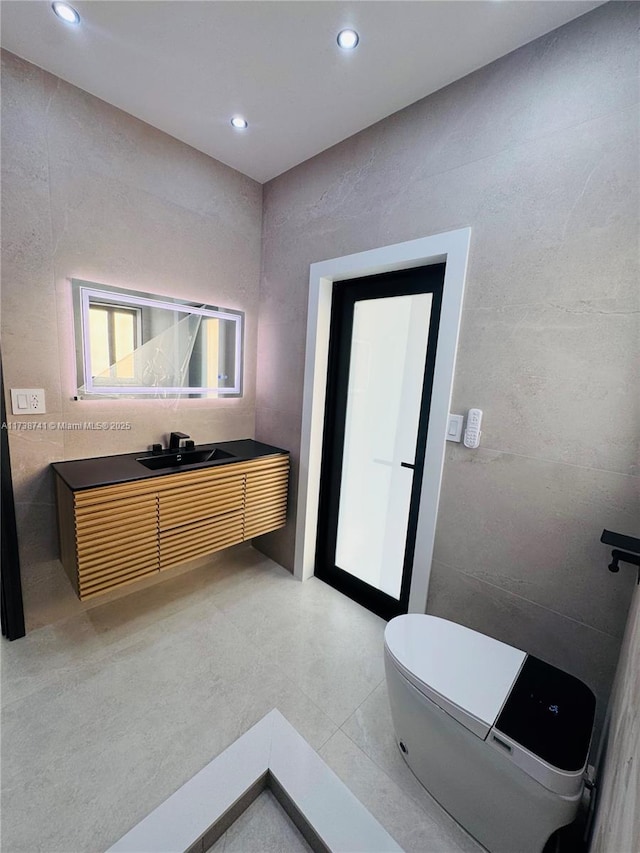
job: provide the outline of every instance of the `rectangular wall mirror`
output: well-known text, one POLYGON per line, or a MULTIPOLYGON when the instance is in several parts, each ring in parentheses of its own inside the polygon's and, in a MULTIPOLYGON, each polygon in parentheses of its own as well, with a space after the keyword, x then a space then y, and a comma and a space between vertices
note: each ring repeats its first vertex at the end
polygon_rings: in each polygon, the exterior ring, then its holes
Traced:
POLYGON ((78 396, 84 398, 102 396, 171 397, 176 396, 205 397, 242 396, 243 312, 125 290, 100 284, 72 279, 76 347, 78 396))

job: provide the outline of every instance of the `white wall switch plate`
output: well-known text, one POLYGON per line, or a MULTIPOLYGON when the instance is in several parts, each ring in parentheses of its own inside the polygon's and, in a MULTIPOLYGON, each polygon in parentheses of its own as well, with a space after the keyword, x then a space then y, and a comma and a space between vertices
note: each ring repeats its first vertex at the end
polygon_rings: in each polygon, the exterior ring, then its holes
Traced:
POLYGON ((449 441, 459 442, 461 441, 464 416, 462 415, 449 414, 447 434, 445 438, 449 441))
POLYGON ((12 414, 17 415, 26 415, 45 414, 46 410, 44 389, 11 389, 12 414))

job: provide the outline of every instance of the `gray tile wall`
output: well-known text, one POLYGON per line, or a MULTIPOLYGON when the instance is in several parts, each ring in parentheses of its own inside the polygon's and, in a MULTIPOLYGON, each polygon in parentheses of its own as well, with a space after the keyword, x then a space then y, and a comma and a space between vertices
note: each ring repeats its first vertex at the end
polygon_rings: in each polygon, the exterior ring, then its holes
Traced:
POLYGON ((28 628, 68 615, 80 606, 57 559, 53 482, 49 462, 141 450, 177 428, 200 442, 253 437, 255 421, 255 382, 262 191, 258 183, 74 87, 13 56, 3 52, 2 87, 2 347, 6 387, 45 387, 47 411, 42 417, 8 419, 35 422, 125 421, 131 424, 130 431, 11 431, 10 442, 28 628), (240 309, 246 312, 245 380, 243 398, 228 400, 133 400, 71 401, 76 389, 70 277, 240 309))
MULTIPOLYGON (((638 4, 611 2, 386 119, 265 185, 256 410, 257 438, 292 449, 295 499, 302 401, 309 263, 471 225, 472 243, 452 409, 484 408, 482 448, 477 453, 450 444, 445 465, 429 609, 533 652, 585 679, 598 694, 600 715, 611 684, 632 586, 631 574, 609 575, 607 549, 598 542, 603 526, 638 536, 639 511, 638 279, 638 4)), ((288 527, 261 540, 260 547, 280 563, 292 569, 295 502, 288 527)))
POLYGON ((609 853, 613 851, 631 851, 640 850, 640 726, 640 711, 638 705, 640 694, 640 587, 637 585, 633 598, 616 675, 612 701, 612 710, 608 730, 608 741, 604 760, 599 774, 597 807, 590 849, 591 853, 609 853))

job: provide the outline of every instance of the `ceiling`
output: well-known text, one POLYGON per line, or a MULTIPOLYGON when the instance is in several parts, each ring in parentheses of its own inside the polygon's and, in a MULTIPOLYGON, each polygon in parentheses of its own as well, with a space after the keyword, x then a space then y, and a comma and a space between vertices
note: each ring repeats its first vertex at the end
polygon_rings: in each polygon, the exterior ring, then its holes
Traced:
POLYGON ((83 19, 79 26, 64 25, 52 12, 48 0, 4 0, 1 4, 1 44, 8 50, 261 182, 264 182, 411 103, 595 7, 601 2, 553 0, 417 0, 361 0, 352 3, 329 0, 226 0, 79 0, 73 4, 83 19), (355 52, 340 51, 335 41, 339 29, 354 26, 362 39, 355 52), (233 114, 242 114, 250 124, 240 132, 229 125, 233 114))

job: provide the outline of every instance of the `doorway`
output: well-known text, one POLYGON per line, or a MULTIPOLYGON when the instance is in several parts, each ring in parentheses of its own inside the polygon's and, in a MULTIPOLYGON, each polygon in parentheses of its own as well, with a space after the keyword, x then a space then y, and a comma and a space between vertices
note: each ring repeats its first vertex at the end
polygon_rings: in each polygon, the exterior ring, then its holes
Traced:
POLYGON ((304 375, 304 390, 297 486, 294 574, 300 581, 312 577, 315 571, 321 463, 322 458, 331 308, 336 285, 350 279, 433 264, 446 263, 425 457, 408 606, 409 612, 425 613, 426 609, 451 397, 466 275, 471 241, 471 228, 462 228, 313 263, 310 267, 306 349, 304 375))
POLYGON ((342 282, 335 286, 332 309, 315 575, 385 619, 407 612, 428 428, 445 265, 437 264, 342 282))

